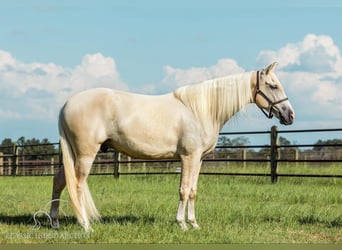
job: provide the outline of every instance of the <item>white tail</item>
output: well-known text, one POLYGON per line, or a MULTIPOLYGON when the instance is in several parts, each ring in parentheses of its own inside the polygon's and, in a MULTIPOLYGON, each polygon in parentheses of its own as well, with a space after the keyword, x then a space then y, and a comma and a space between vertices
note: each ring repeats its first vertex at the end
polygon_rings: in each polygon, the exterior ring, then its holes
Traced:
POLYGON ((65 174, 67 187, 73 208, 79 223, 83 226, 86 231, 92 230, 89 225, 89 220, 93 221, 100 220, 100 215, 95 205, 90 192, 86 181, 80 187, 78 180, 76 176, 75 163, 76 160, 71 146, 69 142, 63 127, 61 120, 59 126, 60 138, 60 143, 62 151, 63 158, 63 162, 65 174))

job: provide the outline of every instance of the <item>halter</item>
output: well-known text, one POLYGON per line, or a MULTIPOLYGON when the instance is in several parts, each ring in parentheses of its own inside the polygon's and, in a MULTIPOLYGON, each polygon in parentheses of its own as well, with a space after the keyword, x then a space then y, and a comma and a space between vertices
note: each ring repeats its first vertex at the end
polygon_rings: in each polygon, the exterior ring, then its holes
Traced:
POLYGON ((272 112, 274 108, 274 104, 275 105, 288 100, 288 98, 287 97, 277 101, 271 101, 270 98, 267 97, 265 93, 260 90, 259 81, 259 71, 257 71, 257 75, 256 90, 254 97, 254 101, 256 101, 256 98, 258 94, 262 96, 268 103, 269 107, 268 105, 269 112, 268 110, 269 113, 266 112, 264 108, 259 107, 261 111, 265 114, 266 117, 270 119, 273 117, 273 113, 272 112))

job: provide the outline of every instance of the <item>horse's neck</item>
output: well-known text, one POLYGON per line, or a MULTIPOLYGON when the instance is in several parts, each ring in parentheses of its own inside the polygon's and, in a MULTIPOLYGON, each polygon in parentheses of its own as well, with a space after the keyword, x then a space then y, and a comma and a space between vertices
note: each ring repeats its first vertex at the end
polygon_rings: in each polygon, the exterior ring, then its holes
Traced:
POLYGON ((252 101, 250 82, 251 72, 240 74, 209 80, 199 84, 185 86, 178 89, 174 92, 175 97, 185 104, 194 114, 197 118, 203 129, 204 135, 210 137, 217 136, 225 123, 237 112, 248 103, 252 101))
POLYGON ((225 123, 233 116, 248 104, 252 102, 251 86, 250 82, 251 74, 252 73, 248 72, 242 74, 234 75, 227 77, 227 82, 222 90, 226 94, 220 99, 215 100, 219 103, 215 104, 221 108, 221 112, 219 109, 215 120, 213 126, 217 133, 221 130, 225 123))

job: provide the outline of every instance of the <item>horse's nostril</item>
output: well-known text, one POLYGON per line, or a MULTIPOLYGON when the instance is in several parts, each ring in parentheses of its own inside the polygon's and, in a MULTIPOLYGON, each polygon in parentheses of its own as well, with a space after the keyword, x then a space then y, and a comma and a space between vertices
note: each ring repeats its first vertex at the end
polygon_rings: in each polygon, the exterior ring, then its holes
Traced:
POLYGON ((290 111, 289 116, 290 121, 292 122, 293 121, 295 117, 295 113, 292 111, 290 111))

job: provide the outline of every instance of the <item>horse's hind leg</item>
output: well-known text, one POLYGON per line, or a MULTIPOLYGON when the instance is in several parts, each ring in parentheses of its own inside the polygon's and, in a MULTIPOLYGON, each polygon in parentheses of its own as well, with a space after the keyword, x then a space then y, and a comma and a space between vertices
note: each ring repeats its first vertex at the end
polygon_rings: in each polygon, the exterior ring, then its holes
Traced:
POLYGON ((95 157, 96 153, 91 156, 81 156, 77 159, 76 164, 77 189, 77 193, 80 206, 80 216, 79 221, 86 231, 92 231, 89 220, 97 220, 100 216, 96 208, 90 193, 87 182, 87 178, 90 172, 91 167, 95 157))
POLYGON ((51 218, 52 228, 57 229, 59 229, 59 223, 58 219, 59 213, 59 207, 60 201, 59 201, 61 193, 65 187, 66 183, 64 171, 64 167, 62 166, 57 174, 54 176, 53 181, 53 188, 51 206, 50 214, 51 218))

